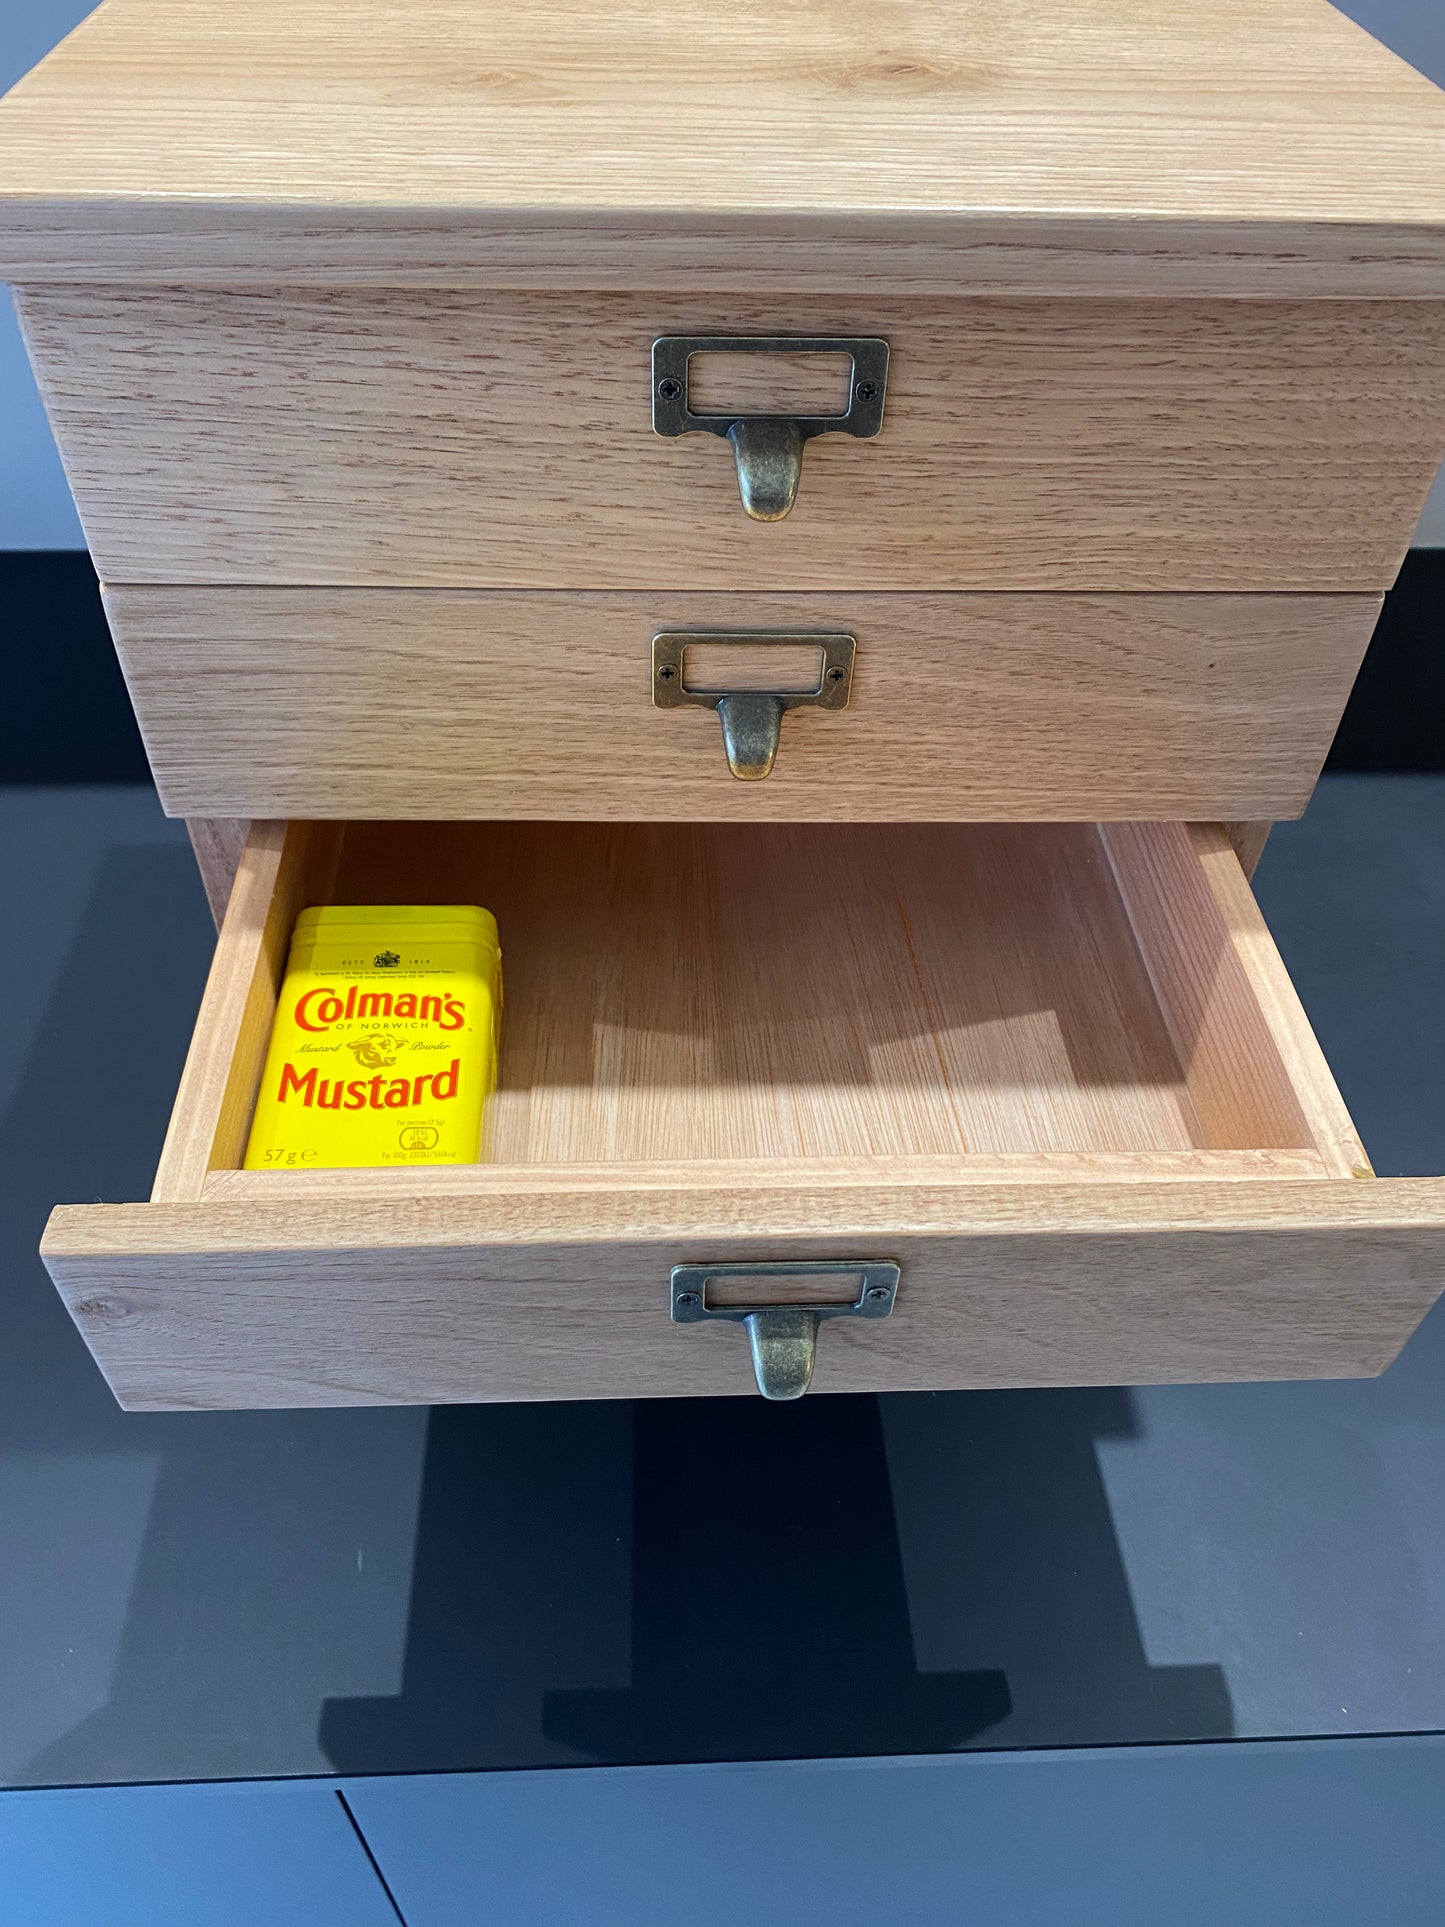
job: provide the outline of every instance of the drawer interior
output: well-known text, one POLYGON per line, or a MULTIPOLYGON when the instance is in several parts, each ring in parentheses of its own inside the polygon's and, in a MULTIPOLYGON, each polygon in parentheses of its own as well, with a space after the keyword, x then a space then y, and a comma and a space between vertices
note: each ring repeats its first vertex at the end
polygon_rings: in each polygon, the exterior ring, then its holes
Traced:
POLYGON ((1223 831, 1185 824, 677 825, 493 822, 255 825, 240 869, 157 1180, 156 1200, 406 1194, 486 1188, 501 1171, 545 1181, 545 1167, 595 1168, 599 1184, 645 1184, 684 1171, 688 1182, 747 1186, 753 1166, 807 1185, 886 1167, 907 1175, 1042 1177, 1368 1176, 1369 1167, 1223 831), (378 1171, 239 1171, 292 922, 308 902, 477 901, 499 918, 505 989, 500 1068, 483 1165, 378 1171))

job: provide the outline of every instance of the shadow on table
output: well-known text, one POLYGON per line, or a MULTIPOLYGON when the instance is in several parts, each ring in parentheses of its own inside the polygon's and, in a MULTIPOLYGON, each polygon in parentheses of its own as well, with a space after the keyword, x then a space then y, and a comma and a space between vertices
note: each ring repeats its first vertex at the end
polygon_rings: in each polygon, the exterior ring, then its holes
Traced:
POLYGON ((618 1451, 625 1407, 452 1408, 431 1416, 402 1689, 395 1698, 330 1701, 321 1719, 320 1744, 339 1772, 400 1771, 520 1765, 516 1718, 540 1721, 532 1761, 628 1763, 937 1752, 966 1746, 1228 1736, 1233 1723, 1226 1682, 1218 1666, 1151 1667, 1144 1656, 1094 1451, 1095 1438, 1131 1430, 1127 1393, 1084 1391, 811 1398, 781 1407, 750 1399, 640 1402, 630 1410, 631 1504, 589 1513, 577 1494, 598 1476, 599 1421, 618 1451), (599 1659, 616 1683, 559 1687, 537 1667, 552 1612, 576 1622, 594 1607, 599 1659), (920 1670, 913 1627, 923 1617, 933 1643, 960 1649, 963 1666, 920 1670), (888 1468, 894 1441, 909 1464, 905 1560, 888 1468), (551 1589, 525 1584, 535 1615, 518 1618, 515 1567, 541 1562, 551 1589), (497 1480, 518 1488, 506 1509, 512 1537, 498 1539, 497 1480), (618 1589, 630 1530, 630 1587, 618 1589))

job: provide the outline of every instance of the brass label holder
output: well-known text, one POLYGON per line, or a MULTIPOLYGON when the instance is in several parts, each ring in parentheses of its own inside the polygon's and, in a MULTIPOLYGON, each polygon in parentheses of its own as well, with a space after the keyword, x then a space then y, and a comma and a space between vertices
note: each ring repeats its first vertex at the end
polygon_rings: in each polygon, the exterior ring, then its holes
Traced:
POLYGON ((793 509, 801 474, 805 442, 819 435, 837 433, 864 439, 878 435, 882 424, 889 365, 889 345, 883 338, 843 336, 816 337, 669 335, 655 339, 652 349, 652 403, 654 432, 669 438, 702 431, 727 439, 733 451, 742 506, 750 519, 780 521, 793 509), (690 359, 699 352, 848 355, 851 365, 848 406, 841 414, 815 415, 783 413, 693 412, 688 405, 690 359))
POLYGON ((789 709, 807 706, 833 711, 849 706, 857 639, 844 632, 731 631, 667 631, 652 637, 652 697, 655 707, 667 709, 694 706, 714 709, 719 717, 728 765, 734 777, 748 782, 769 777, 778 753, 783 715, 789 709), (688 689, 684 654, 689 646, 706 644, 711 648, 734 646, 754 651, 759 644, 792 647, 805 645, 821 652, 817 685, 798 690, 688 689))
POLYGON ((681 1263, 671 1270, 671 1318, 680 1325, 721 1320, 745 1325, 756 1382, 763 1397, 773 1401, 795 1400, 807 1391, 813 1371, 820 1323, 842 1317, 885 1319, 893 1311, 901 1270, 894 1260, 844 1260, 681 1263), (730 1277, 793 1279, 858 1274, 860 1282, 856 1301, 841 1303, 715 1306, 707 1304, 709 1283, 730 1277))

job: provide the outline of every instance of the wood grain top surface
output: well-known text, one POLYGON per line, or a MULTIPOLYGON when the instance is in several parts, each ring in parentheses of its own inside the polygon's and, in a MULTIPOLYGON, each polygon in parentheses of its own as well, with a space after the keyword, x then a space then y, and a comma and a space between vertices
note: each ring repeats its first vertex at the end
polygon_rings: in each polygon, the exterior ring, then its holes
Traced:
POLYGON ((108 0, 0 106, 0 266, 21 279, 113 271, 160 276, 187 266, 216 276, 490 277, 602 286, 617 275, 791 273, 805 286, 874 270, 873 243, 893 245, 906 278, 986 285, 1176 285, 1249 291, 1255 282, 1445 293, 1445 96, 1321 0, 899 0, 761 4, 761 0, 538 0, 511 8, 468 0, 245 0, 108 0))

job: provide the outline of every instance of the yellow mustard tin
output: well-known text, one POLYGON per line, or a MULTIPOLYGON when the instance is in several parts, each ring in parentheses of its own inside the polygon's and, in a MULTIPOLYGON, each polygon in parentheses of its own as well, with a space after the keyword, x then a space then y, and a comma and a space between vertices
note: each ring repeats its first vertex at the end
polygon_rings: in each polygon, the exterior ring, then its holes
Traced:
POLYGON ((490 912, 475 905, 329 906, 304 910, 297 918, 244 1163, 247 1170, 476 1162, 481 1154, 485 1105, 494 1087, 502 991, 497 926, 490 912))

